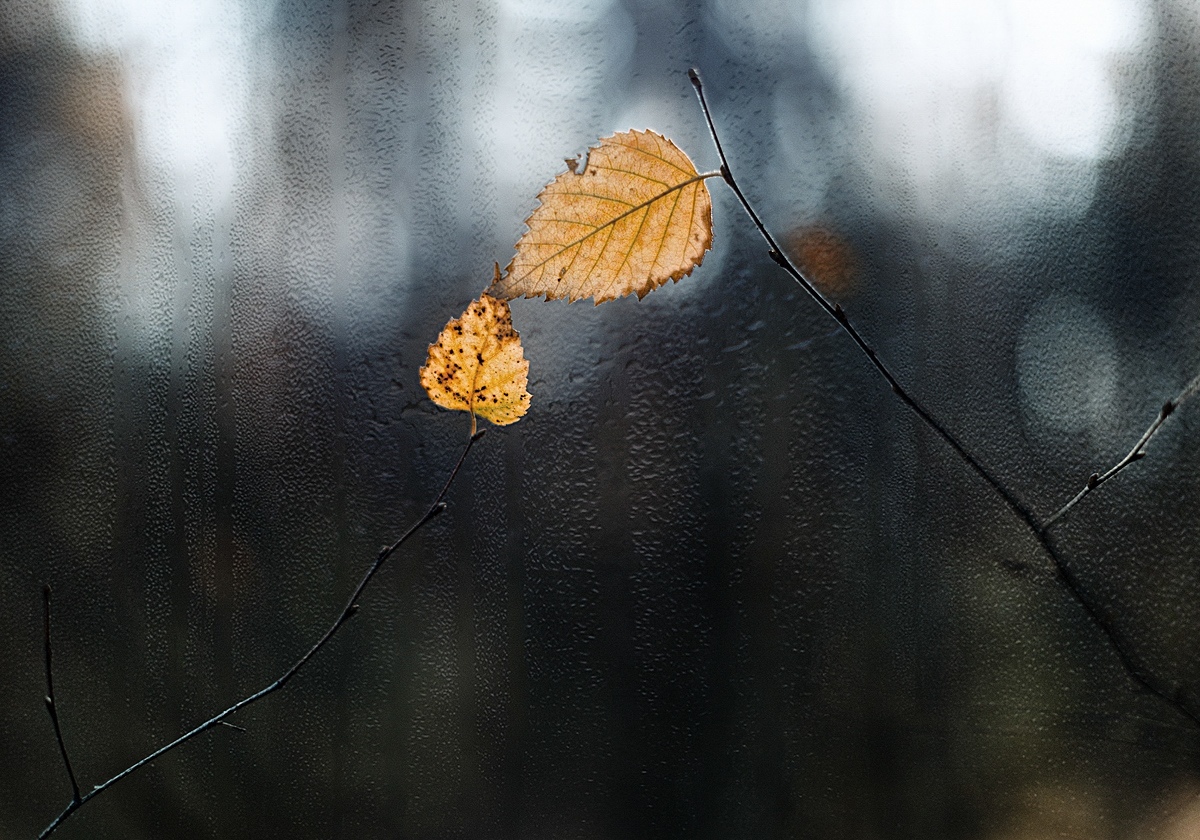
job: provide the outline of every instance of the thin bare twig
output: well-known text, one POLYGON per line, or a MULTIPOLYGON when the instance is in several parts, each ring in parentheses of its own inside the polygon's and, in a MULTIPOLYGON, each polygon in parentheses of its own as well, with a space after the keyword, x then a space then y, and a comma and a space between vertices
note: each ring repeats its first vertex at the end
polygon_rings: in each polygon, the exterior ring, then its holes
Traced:
POLYGON ((690 68, 688 75, 696 91, 721 162, 721 173, 769 247, 768 256, 794 279, 829 316, 835 319, 888 384, 894 393, 960 456, 962 460, 996 491, 1010 508, 1033 530, 1039 530, 1039 524, 1032 512, 940 423, 927 409, 908 393, 852 324, 841 306, 826 299, 783 252, 734 179, 704 95, 702 83, 696 70, 690 68))
POLYGON ((80 797, 77 787, 75 797, 59 815, 39 834, 39 840, 43 840, 55 832, 65 820, 91 800, 134 772, 217 725, 235 726, 226 722, 226 718, 283 687, 327 644, 338 631, 358 610, 358 600, 369 583, 388 558, 421 528, 445 509, 444 498, 453 483, 474 443, 484 435, 484 430, 472 434, 446 482, 424 515, 394 542, 379 553, 354 590, 342 611, 321 637, 280 677, 262 689, 246 697, 200 724, 183 735, 154 751, 80 797))
POLYGON ((698 72, 689 68, 688 75, 696 92, 720 160, 723 177, 767 244, 770 258, 813 298, 820 307, 838 323, 902 402, 957 454, 963 462, 985 481, 1028 528, 1053 564, 1057 578, 1107 640, 1130 677, 1144 688, 1167 702, 1196 725, 1200 727, 1200 709, 1194 708, 1179 685, 1161 679, 1144 668, 1128 651, 1127 646, 1107 612, 1089 596, 1073 571, 1061 557, 1044 525, 1030 509, 974 456, 917 400, 905 390, 867 342, 851 323, 840 304, 830 303, 789 259, 779 246, 734 179, 708 106, 698 72))
POLYGON ((62 760, 71 784, 73 794, 72 803, 81 803, 81 793, 69 757, 59 721, 53 682, 52 647, 51 634, 51 587, 47 584, 43 589, 44 623, 44 651, 47 691, 44 701, 53 725, 62 760))
POLYGON ((1146 456, 1145 448, 1166 421, 1181 404, 1200 391, 1200 375, 1197 375, 1175 398, 1164 403, 1155 419, 1124 458, 1103 474, 1093 473, 1088 479, 1083 489, 1044 522, 1042 526, 1043 531, 1058 521, 1089 494, 1133 463, 1146 456))

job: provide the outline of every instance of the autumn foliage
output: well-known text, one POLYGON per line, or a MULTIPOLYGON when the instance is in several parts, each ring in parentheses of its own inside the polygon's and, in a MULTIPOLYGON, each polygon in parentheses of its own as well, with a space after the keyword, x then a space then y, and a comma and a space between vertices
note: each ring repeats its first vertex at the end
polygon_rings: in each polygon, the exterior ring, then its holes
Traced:
POLYGON ((517 421, 526 412, 530 397, 526 389, 528 368, 507 302, 518 297, 577 300, 593 298, 596 304, 635 293, 639 299, 670 280, 679 281, 701 263, 712 242, 711 198, 704 181, 720 173, 699 173, 688 157, 671 141, 654 132, 632 130, 601 139, 590 151, 582 172, 575 160, 539 193, 540 204, 526 221, 527 231, 515 245, 516 254, 502 274, 497 266, 492 284, 459 318, 450 321, 430 349, 420 380, 431 399, 441 407, 471 412, 473 435, 476 415, 501 426, 517 421))
POLYGON ((521 418, 528 408, 530 397, 526 387, 529 363, 524 357, 518 334, 512 327, 511 312, 507 302, 484 294, 467 308, 461 317, 450 321, 443 330, 436 343, 430 345, 427 364, 420 370, 421 383, 432 400, 444 408, 469 411, 472 417, 472 435, 475 431, 475 416, 482 417, 497 425, 511 424, 521 418))
POLYGON ((593 297, 596 304, 633 293, 640 298, 670 280, 679 280, 700 263, 712 242, 711 200, 703 178, 685 154, 669 140, 652 131, 627 131, 603 139, 589 153, 582 173, 574 162, 539 193, 540 205, 527 220, 528 230, 516 244, 516 255, 488 292, 508 300, 520 296, 573 301, 593 297))

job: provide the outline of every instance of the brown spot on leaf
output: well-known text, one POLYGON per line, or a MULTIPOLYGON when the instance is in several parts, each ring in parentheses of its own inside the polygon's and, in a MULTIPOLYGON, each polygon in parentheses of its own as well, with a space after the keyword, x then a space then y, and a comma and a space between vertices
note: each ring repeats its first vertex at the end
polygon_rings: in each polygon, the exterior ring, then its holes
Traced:
POLYGON ((426 363, 420 370, 421 383, 434 403, 445 408, 468 411, 498 425, 505 425, 516 421, 526 412, 529 401, 527 386, 528 364, 524 357, 518 334, 512 327, 508 302, 485 295, 470 305, 461 317, 450 321, 434 343, 430 345, 426 363), (499 400, 494 397, 489 401, 483 396, 489 389, 493 393, 507 388, 517 395, 509 399, 509 390, 503 390, 505 399, 499 400))

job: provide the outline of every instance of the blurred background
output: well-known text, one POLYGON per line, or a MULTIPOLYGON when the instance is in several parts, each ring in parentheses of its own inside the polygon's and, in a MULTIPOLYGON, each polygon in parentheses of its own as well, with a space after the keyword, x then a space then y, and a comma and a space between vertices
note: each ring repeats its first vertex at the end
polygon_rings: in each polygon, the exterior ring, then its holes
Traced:
MULTIPOLYGON (((70 799, 45 708, 40 589, 55 587, 56 686, 64 730, 84 790, 283 672, 332 620, 375 553, 425 509, 466 440, 469 419, 434 408, 417 385, 427 345, 508 260, 540 187, 598 138, 633 126, 668 134, 705 170, 718 162, 684 71, 700 68, 737 178, 779 238, 851 317, 907 387, 1043 518, 1119 457, 1200 367, 1200 15, 1191 0, 477 0, 281 2, 254 0, 4 0, 0 15, 0 838, 33 838, 70 799)), ((999 499, 894 398, 844 334, 778 271, 725 186, 714 181, 715 248, 695 274, 648 297, 604 304, 513 303, 530 366, 531 413, 479 442, 438 518, 376 580, 357 617, 287 689, 161 760, 86 806, 59 838, 961 838, 1200 838, 1200 727, 1132 682, 1112 648, 1050 573, 1036 542, 999 499)), ((1187 405, 1165 425, 1146 458, 1089 498, 1055 530, 1061 551, 1143 668, 1200 698, 1200 405, 1187 405)))

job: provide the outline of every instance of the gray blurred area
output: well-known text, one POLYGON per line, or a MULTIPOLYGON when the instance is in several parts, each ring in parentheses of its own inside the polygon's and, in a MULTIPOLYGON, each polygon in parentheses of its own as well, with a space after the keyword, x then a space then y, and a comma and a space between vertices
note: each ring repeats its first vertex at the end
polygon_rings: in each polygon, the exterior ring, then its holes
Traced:
MULTIPOLYGON (((427 345, 507 261, 540 187, 602 135, 648 127, 669 135, 705 170, 719 164, 684 71, 700 68, 737 178, 778 237, 859 327, 910 390, 1042 518, 1119 457, 1200 367, 1200 17, 1191 0, 687 0, 576 0, 264 2, 254 0, 3 0, 0 20, 0 838, 34 838, 71 796, 45 709, 40 587, 54 585, 56 688, 65 735, 84 790, 278 675, 328 626, 372 557, 423 512, 465 442, 469 419, 433 407, 417 384, 427 345)), ((900 404, 843 333, 777 270, 727 187, 714 180, 715 248, 695 274, 647 297, 602 305, 516 301, 512 312, 531 364, 529 416, 483 437, 449 496, 449 508, 384 569, 348 626, 292 684, 214 730, 97 797, 55 836, 68 838, 798 838, 864 840, 1187 840, 1200 837, 1200 727, 1131 681, 1112 647, 1055 579, 1036 541, 993 492, 900 404)), ((1176 412, 1142 460, 1089 498, 1054 530, 1063 555, 1141 665, 1200 703, 1200 401, 1176 412)))

